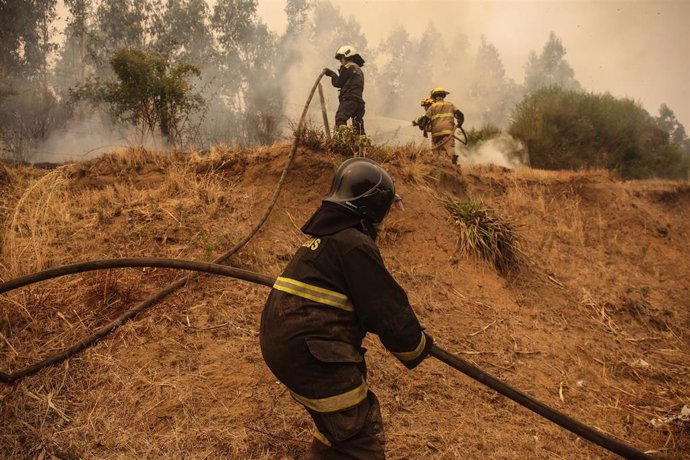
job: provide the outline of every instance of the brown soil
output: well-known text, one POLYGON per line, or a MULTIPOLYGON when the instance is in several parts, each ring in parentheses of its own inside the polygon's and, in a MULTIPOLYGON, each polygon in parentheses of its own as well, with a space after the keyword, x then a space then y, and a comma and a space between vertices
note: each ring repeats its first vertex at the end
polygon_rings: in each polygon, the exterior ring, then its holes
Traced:
MULTIPOLYGON (((406 289, 417 314, 439 344, 525 392, 579 420, 667 459, 690 458, 690 427, 684 422, 652 424, 651 420, 676 415, 690 402, 690 244, 690 185, 686 182, 654 181, 622 182, 603 172, 571 173, 475 166, 461 172, 427 154, 408 148, 377 153, 398 183, 407 211, 392 214, 379 243, 390 270, 406 289), (523 256, 519 268, 507 277, 500 276, 490 264, 457 252, 458 231, 438 198, 444 194, 483 200, 500 218, 517 225, 523 256)), ((311 439, 311 422, 263 364, 258 347, 258 321, 268 289, 238 281, 203 276, 78 357, 11 386, 0 386, 0 458, 300 458, 311 439)), ((11 168, 12 182, 0 182, 0 280, 42 268, 91 259, 131 256, 160 256, 211 260, 247 233, 264 211, 283 168, 288 146, 250 151, 213 150, 208 156, 159 156, 139 151, 122 152, 80 165, 69 165, 49 172, 11 168)), ((408 372, 374 338, 368 337, 370 383, 382 402, 389 458, 614 458, 612 454, 575 436, 433 359, 408 372)), ((130 269, 72 276, 0 296, 0 361, 3 371, 16 370, 78 340, 180 275, 169 271, 130 269)), ((276 276, 305 237, 298 231, 328 189, 333 169, 342 159, 323 152, 300 151, 269 222, 231 262, 241 267, 276 276)))

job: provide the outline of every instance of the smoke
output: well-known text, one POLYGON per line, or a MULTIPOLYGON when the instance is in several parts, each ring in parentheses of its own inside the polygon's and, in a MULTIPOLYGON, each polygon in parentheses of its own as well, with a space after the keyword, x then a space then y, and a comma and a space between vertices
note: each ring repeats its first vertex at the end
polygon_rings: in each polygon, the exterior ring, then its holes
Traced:
POLYGON ((513 169, 524 164, 522 158, 526 158, 526 150, 523 144, 506 133, 501 133, 500 135, 474 146, 468 148, 464 146, 456 144, 456 153, 458 153, 462 164, 470 165, 483 164, 492 164, 508 168, 513 169))
MULTIPOLYGON (((434 86, 444 86, 451 93, 448 99, 466 114, 465 126, 479 128, 488 122, 505 128, 510 110, 521 95, 518 88, 530 50, 538 52, 554 30, 568 50, 567 58, 586 90, 610 91, 615 95, 649 98, 649 91, 665 92, 669 106, 675 110, 681 122, 687 119, 687 101, 688 53, 682 54, 687 47, 688 30, 679 18, 688 17, 689 6, 642 2, 615 2, 600 6, 595 2, 453 2, 436 0, 427 2, 371 2, 335 0, 313 2, 299 33, 285 26, 284 1, 273 1, 269 7, 261 0, 256 31, 248 45, 259 57, 253 63, 266 61, 261 41, 269 36, 264 27, 278 32, 273 70, 257 67, 254 73, 243 77, 234 75, 235 68, 229 62, 222 70, 212 58, 202 65, 202 80, 197 84, 209 102, 198 141, 202 146, 218 142, 254 143, 267 141, 271 134, 290 136, 290 122, 297 122, 314 79, 325 66, 338 70, 333 51, 345 43, 356 47, 365 59, 366 132, 377 143, 400 144, 424 140, 410 121, 422 114, 419 102, 434 86), (626 40, 611 40, 608 23, 620 25, 626 40), (648 23, 656 33, 639 33, 640 17, 648 23), (245 92, 236 97, 232 88, 236 84, 245 92), (635 44, 635 53, 625 51, 630 44, 635 44), (681 87, 680 98, 670 90, 681 87), (654 60, 653 76, 648 70, 654 60), (662 78, 664 84, 652 84, 662 78)), ((54 135, 35 152, 36 159, 85 159, 115 145, 126 145, 134 137, 117 130, 102 121, 93 119, 73 122, 66 132, 54 135)), ((491 162, 510 167, 519 149, 506 135, 460 153, 466 162, 491 162)), ((338 93, 327 77, 322 80, 330 127, 334 124, 338 93)), ((317 92, 308 114, 314 125, 323 124, 317 92)), ((211 10, 217 2, 208 1, 211 10)), ((647 103, 650 112, 657 108, 647 103)))
POLYGON ((143 140, 133 129, 115 125, 110 122, 107 117, 92 114, 84 118, 73 119, 68 122, 64 129, 52 132, 48 138, 33 148, 28 159, 35 163, 44 162, 52 162, 56 163, 70 161, 83 161, 117 149, 135 145, 142 145, 149 149, 155 150, 160 149, 162 142, 161 138, 148 135, 143 140))

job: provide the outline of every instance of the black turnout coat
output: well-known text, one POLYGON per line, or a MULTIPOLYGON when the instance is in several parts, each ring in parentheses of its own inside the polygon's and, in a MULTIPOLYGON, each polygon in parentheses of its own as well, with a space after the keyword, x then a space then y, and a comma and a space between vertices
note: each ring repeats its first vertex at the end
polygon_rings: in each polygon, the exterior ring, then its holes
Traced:
POLYGON ((353 406, 363 400, 367 395, 366 370, 362 340, 367 332, 377 334, 385 347, 410 369, 426 358, 432 340, 424 334, 403 290, 387 270, 374 240, 376 234, 349 210, 335 204, 325 202, 302 230, 311 236, 298 250, 273 287, 262 314, 260 332, 261 350, 266 363, 278 379, 287 386, 295 399, 306 407, 317 412, 331 412, 353 406))

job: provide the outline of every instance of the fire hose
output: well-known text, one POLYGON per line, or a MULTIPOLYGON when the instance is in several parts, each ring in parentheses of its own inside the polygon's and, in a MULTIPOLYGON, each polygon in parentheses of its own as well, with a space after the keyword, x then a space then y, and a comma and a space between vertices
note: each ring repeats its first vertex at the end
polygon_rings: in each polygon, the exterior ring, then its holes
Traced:
MULTIPOLYGON (((652 459, 647 454, 624 442, 618 440, 584 424, 556 410, 503 382, 463 359, 433 344, 430 352, 432 356, 545 418, 601 447, 628 459, 652 459)), ((103 269, 152 267, 188 270, 219 275, 251 282, 269 287, 273 285, 275 278, 265 275, 229 266, 217 264, 175 259, 153 258, 126 258, 95 261, 57 267, 0 283, 0 294, 39 282, 67 275, 103 269)), ((58 358, 61 362, 89 346, 89 341, 83 340, 66 350, 13 373, 0 372, 0 382, 9 384, 33 374, 54 363, 58 358)), ((106 336, 112 329, 112 323, 97 330, 94 335, 106 336)))
MULTIPOLYGON (((0 382, 12 382, 37 372, 44 367, 56 364, 93 345, 123 324, 139 314, 155 305, 172 293, 183 287, 191 280, 192 276, 188 275, 173 282, 155 294, 126 311, 109 323, 100 328, 90 336, 76 344, 51 356, 36 364, 10 375, 14 377, 10 380, 6 380, 8 374, 0 374, 0 382)), ((267 220, 279 196, 288 172, 296 154, 298 144, 304 127, 309 106, 321 79, 326 73, 321 72, 312 87, 303 109, 295 134, 292 146, 278 183, 268 206, 264 213, 256 224, 238 243, 214 260, 214 264, 221 264, 244 247, 247 243, 260 229, 267 220)))

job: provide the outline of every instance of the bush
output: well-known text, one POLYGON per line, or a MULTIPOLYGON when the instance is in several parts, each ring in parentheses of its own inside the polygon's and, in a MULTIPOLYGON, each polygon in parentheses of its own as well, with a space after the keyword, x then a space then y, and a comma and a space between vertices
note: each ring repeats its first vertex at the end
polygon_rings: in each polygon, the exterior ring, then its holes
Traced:
POLYGON ((106 104, 110 112, 115 118, 138 128, 142 138, 148 133, 153 133, 156 127, 169 144, 182 143, 192 116, 204 107, 205 101, 188 80, 192 77, 200 77, 200 69, 183 61, 179 61, 169 54, 150 52, 134 49, 123 48, 116 51, 111 59, 110 63, 118 81, 106 82, 92 81, 70 92, 77 101, 85 99, 106 104))
POLYGON ((308 120, 302 130, 298 132, 298 124, 290 123, 290 127, 294 136, 298 138, 298 144, 306 147, 312 150, 317 151, 324 150, 327 146, 327 142, 326 135, 323 129, 319 126, 308 120))
POLYGON ((492 263, 501 274, 507 274, 518 265, 518 258, 519 250, 515 233, 515 226, 496 217, 491 210, 487 209, 481 201, 475 201, 463 202, 451 197, 443 198, 444 205, 450 214, 451 218, 459 228, 458 246, 463 253, 480 257, 492 263))
POLYGON ((649 177, 686 178, 690 164, 679 146, 669 142, 669 134, 658 126, 654 119, 637 103, 629 99, 618 99, 608 94, 598 94, 564 90, 557 87, 549 87, 537 91, 527 96, 515 109, 509 133, 526 145, 532 167, 547 169, 606 169, 618 171, 623 178, 645 178, 649 177))
POLYGON ((71 114, 71 107, 63 101, 59 100, 54 93, 39 83, 29 82, 22 85, 18 85, 11 91, 4 93, 0 100, 0 158, 16 161, 25 161, 30 159, 31 153, 39 142, 46 139, 51 133, 64 127, 71 114))
POLYGON ((467 133, 467 145, 470 146, 478 144, 490 139, 496 137, 501 134, 501 130, 498 126, 491 123, 486 123, 479 128, 481 129, 471 128, 467 133))
POLYGON ((334 131, 332 138, 328 146, 329 150, 337 154, 344 156, 357 156, 365 149, 371 145, 370 139, 365 135, 360 135, 351 126, 341 126, 334 131))

